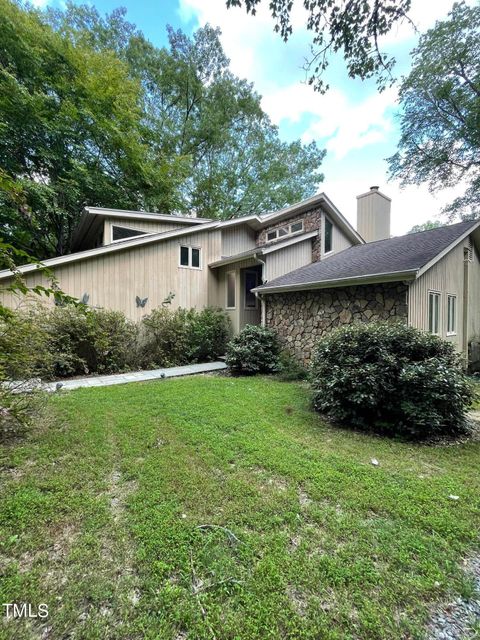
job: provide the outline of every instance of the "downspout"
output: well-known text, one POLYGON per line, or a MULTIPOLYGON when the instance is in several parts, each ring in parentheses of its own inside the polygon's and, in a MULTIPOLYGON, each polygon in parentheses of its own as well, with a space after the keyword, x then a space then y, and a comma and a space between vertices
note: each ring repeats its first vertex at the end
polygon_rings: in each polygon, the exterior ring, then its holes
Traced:
MULTIPOLYGON (((264 327, 266 326, 266 304, 265 299, 262 295, 255 291, 255 295, 260 302, 261 308, 261 326, 264 327)), ((266 262, 260 258, 255 252, 254 259, 258 261, 262 266, 262 271, 261 275, 262 283, 263 285, 265 283, 264 279, 264 275, 266 267, 266 262)))

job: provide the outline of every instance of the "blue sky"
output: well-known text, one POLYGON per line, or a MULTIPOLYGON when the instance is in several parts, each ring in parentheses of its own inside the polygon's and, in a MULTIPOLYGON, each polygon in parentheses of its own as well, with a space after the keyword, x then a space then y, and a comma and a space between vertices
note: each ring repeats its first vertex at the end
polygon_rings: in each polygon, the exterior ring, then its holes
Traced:
MULTIPOLYGON (((333 61, 328 71, 329 91, 323 97, 304 83, 303 62, 309 51, 309 35, 304 27, 305 16, 301 1, 295 0, 293 15, 294 34, 286 44, 273 31, 273 22, 268 12, 268 1, 264 0, 255 18, 238 8, 226 9, 224 0, 91 0, 101 13, 108 12, 119 6, 126 6, 128 19, 136 24, 155 45, 166 44, 166 24, 190 33, 207 22, 221 28, 223 45, 235 73, 253 82, 257 91, 261 94, 263 107, 278 126, 283 139, 290 140, 300 138, 305 142, 314 140, 328 151, 321 168, 326 178, 320 190, 325 191, 351 222, 355 225, 356 196, 374 184, 392 198, 392 233, 404 233, 415 224, 437 217, 441 208, 460 192, 461 185, 456 190, 443 191, 432 197, 426 186, 401 189, 397 183, 387 181, 387 157, 395 152, 398 136, 397 111, 397 91, 395 87, 379 93, 374 81, 363 82, 348 78, 340 56, 333 61)), ((410 52, 418 41, 415 32, 405 23, 387 36, 383 46, 397 58, 396 74, 407 73, 410 66, 410 52)), ((414 0, 411 15, 420 32, 431 27, 436 20, 445 18, 452 5, 453 0, 414 0)), ((60 7, 61 0, 34 0, 37 5, 44 6, 47 2, 60 7)))

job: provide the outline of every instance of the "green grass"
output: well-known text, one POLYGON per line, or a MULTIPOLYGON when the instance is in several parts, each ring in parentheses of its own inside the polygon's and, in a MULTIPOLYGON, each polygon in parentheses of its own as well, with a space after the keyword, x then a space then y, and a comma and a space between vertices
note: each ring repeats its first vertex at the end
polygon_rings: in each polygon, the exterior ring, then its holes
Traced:
POLYGON ((93 638, 181 640, 226 639, 374 639, 421 638, 429 607, 452 593, 469 595, 472 586, 461 570, 462 559, 478 545, 480 478, 480 442, 438 446, 407 444, 330 427, 311 411, 307 386, 261 378, 199 377, 99 389, 85 389, 51 398, 55 418, 23 440, 3 449, 0 497, 0 602, 48 603, 48 621, 11 621, 0 626, 1 638, 93 638), (369 464, 372 457, 379 459, 379 468, 369 464), (228 528, 199 527, 206 524, 228 528))

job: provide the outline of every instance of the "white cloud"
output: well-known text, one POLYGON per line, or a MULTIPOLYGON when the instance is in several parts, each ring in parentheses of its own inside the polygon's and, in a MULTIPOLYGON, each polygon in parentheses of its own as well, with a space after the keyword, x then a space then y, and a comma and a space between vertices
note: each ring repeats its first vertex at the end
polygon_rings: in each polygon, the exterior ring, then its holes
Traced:
POLYGON ((354 102, 344 92, 333 88, 326 95, 321 95, 305 84, 297 83, 270 93, 263 98, 262 105, 275 123, 279 124, 284 120, 296 123, 305 115, 309 116, 309 123, 302 135, 302 140, 306 142, 322 140, 328 151, 332 151, 336 158, 341 159, 352 150, 385 141, 393 128, 391 116, 388 112, 395 104, 397 96, 396 90, 392 88, 381 93, 374 93, 363 100, 354 102))
MULTIPOLYGON (((356 195, 364 192, 373 184, 379 184, 384 192, 392 198, 392 233, 396 235, 404 233, 414 225, 437 218, 442 207, 463 191, 461 186, 454 190, 444 191, 434 197, 425 186, 400 189, 397 182, 387 183, 387 165, 382 159, 387 141, 393 150, 396 144, 391 112, 396 100, 396 91, 392 89, 379 94, 372 83, 372 93, 359 99, 353 81, 351 93, 346 93, 330 82, 332 88, 323 97, 302 82, 303 74, 301 68, 311 37, 304 27, 306 20, 301 1, 294 2, 294 34, 286 44, 273 31, 273 21, 270 15, 267 2, 261 2, 256 16, 247 15, 244 8, 226 9, 225 0, 180 0, 180 15, 189 20, 194 18, 199 27, 207 22, 222 29, 222 42, 234 73, 255 83, 255 88, 263 95, 262 106, 276 124, 297 125, 304 121, 306 126, 299 134, 304 142, 316 139, 330 151, 322 167, 327 180, 321 187, 352 223, 356 222, 356 195), (349 153, 356 150, 356 159, 362 149, 365 158, 356 164, 349 161, 349 153), (289 76, 283 66, 286 59, 290 61, 289 76), (292 69, 298 68, 298 80, 292 77, 292 69), (375 152, 375 145, 380 143, 382 151, 375 152)), ((413 0, 411 17, 420 32, 432 27, 436 20, 445 18, 454 0, 436 0, 432 2, 413 0)), ((413 40, 415 35, 411 27, 405 24, 394 28, 384 40, 385 45, 413 40)), ((468 4, 475 4, 475 0, 468 0, 468 4)))

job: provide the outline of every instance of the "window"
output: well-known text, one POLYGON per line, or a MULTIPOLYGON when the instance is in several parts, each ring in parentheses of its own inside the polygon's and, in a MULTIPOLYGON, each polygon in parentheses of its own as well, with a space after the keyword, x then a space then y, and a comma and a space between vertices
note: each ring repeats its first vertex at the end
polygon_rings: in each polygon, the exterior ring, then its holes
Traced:
POLYGON ((324 253, 328 253, 332 251, 332 246, 333 226, 332 222, 327 218, 325 216, 324 223, 324 253))
POLYGON ((437 335, 440 333, 440 293, 434 292, 429 292, 428 307, 428 327, 430 332, 437 335))
POLYGON ((456 295, 447 295, 447 335, 456 335, 456 295))
POLYGON ((200 256, 200 248, 193 247, 187 246, 180 246, 180 266, 184 267, 188 267, 197 269, 201 269, 200 256))
POLYGON ((272 230, 267 233, 267 241, 271 241, 280 238, 284 238, 290 235, 302 232, 304 228, 303 220, 298 221, 272 230))
POLYGON ((258 284, 258 273, 255 271, 245 271, 245 308, 257 308, 257 298, 252 291, 258 284))
POLYGON ((138 236, 146 235, 146 232, 134 229, 127 228, 119 226, 113 225, 112 228, 112 242, 114 242, 138 236))
POLYGON ((226 306, 227 308, 231 309, 235 308, 236 304, 236 276, 235 271, 231 271, 226 273, 226 289, 227 287, 226 296, 227 297, 226 306))

